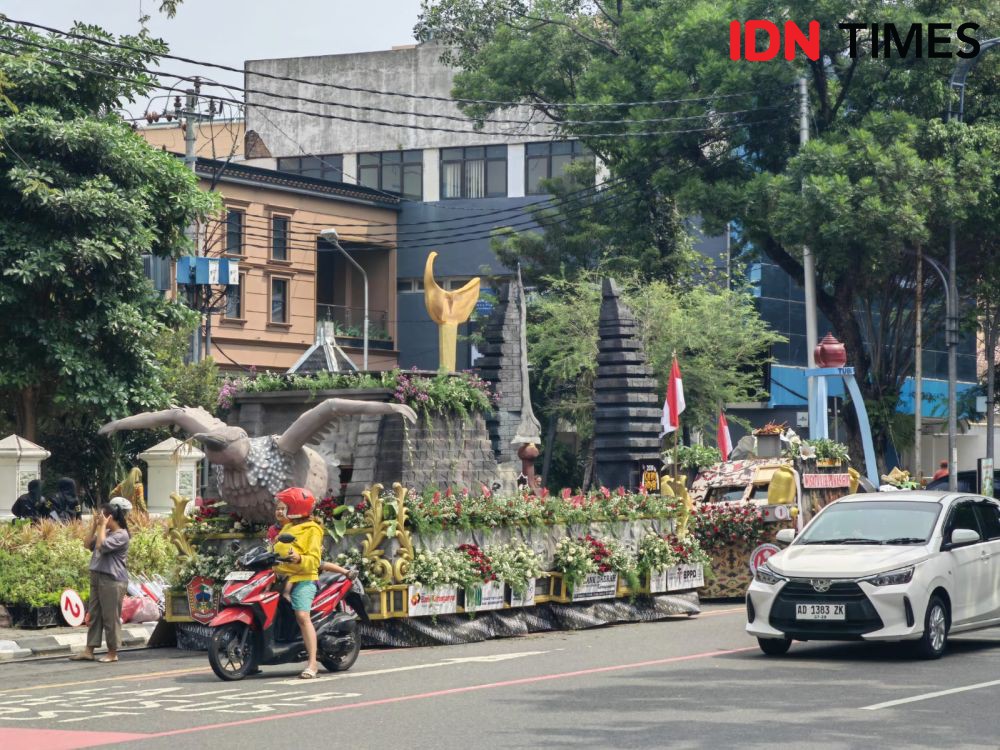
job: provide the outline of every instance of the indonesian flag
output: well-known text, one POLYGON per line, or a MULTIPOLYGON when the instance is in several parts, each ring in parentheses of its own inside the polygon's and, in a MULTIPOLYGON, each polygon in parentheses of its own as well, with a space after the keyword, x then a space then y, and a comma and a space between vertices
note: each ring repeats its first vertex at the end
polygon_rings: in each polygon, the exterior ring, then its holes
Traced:
POLYGON ((679 417, 685 408, 685 401, 681 374, 676 356, 673 359, 661 421, 662 430, 660 434, 661 438, 679 428, 680 421, 679 417))
POLYGON ((726 461, 733 449, 731 436, 727 421, 724 412, 720 411, 717 429, 717 444, 721 454, 723 461, 726 461))

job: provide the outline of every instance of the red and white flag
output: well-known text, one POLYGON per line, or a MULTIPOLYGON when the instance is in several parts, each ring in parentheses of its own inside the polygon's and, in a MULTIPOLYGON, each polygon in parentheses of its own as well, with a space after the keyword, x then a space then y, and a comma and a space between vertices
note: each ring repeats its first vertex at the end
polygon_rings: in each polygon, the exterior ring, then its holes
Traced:
POLYGON ((730 432, 724 412, 720 411, 717 429, 717 444, 721 454, 723 461, 726 461, 733 449, 732 441, 730 432))
POLYGON ((676 357, 673 359, 661 421, 662 430, 660 434, 661 438, 678 429, 680 422, 679 415, 685 410, 685 401, 681 374, 676 357))

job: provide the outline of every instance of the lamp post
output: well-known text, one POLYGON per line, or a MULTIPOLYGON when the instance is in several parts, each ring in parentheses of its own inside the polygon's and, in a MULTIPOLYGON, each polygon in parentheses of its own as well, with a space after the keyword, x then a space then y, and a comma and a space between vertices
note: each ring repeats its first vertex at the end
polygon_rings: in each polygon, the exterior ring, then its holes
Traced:
MULTIPOLYGON (((948 398, 949 408, 948 429, 949 451, 949 492, 957 491, 957 333, 954 324, 957 320, 958 304, 956 262, 956 246, 957 224, 953 218, 949 228, 948 286, 950 301, 950 316, 953 324, 952 329, 948 331, 948 398)), ((969 58, 959 58, 950 81, 950 86, 958 95, 958 114, 953 113, 951 101, 946 121, 963 122, 966 79, 981 57, 983 53, 996 46, 1000 46, 1000 37, 981 42, 979 55, 969 58)))
POLYGON ((335 228, 328 228, 320 231, 320 236, 334 246, 362 275, 364 284, 364 310, 363 333, 363 363, 362 370, 368 372, 369 335, 369 295, 368 278, 365 271, 349 254, 339 243, 339 236, 335 228))

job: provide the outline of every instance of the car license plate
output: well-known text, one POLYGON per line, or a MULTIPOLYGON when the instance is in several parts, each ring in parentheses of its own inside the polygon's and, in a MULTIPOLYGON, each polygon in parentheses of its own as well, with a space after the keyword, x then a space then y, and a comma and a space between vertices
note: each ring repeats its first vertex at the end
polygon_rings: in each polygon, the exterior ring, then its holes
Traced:
POLYGON ((227 574, 225 581, 246 581, 253 577, 255 571, 232 571, 227 574))
POLYGON ((846 612, 844 604, 796 604, 796 620, 846 620, 846 612))

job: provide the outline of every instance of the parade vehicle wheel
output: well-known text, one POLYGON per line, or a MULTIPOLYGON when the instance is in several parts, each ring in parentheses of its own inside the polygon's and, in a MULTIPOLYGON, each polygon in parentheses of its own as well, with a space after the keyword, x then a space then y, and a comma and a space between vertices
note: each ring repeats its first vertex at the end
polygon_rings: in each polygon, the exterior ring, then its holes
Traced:
POLYGON ((758 644, 763 653, 770 656, 774 656, 783 655, 788 652, 791 644, 791 639, 787 638, 758 638, 758 644))
POLYGON ((320 657, 320 661, 327 670, 331 672, 347 671, 354 665, 358 657, 360 650, 360 640, 356 637, 352 638, 353 644, 350 650, 341 656, 333 658, 320 657))
POLYGON ((234 622, 219 627, 213 633, 208 651, 209 661, 213 671, 220 679, 227 681, 239 680, 257 671, 253 634, 249 626, 241 622, 234 622))
POLYGON ((946 604, 939 596, 932 596, 928 604, 925 616, 925 625, 923 634, 919 640, 915 642, 914 647, 917 655, 922 658, 929 659, 936 659, 941 657, 947 647, 948 631, 948 612, 946 604))

